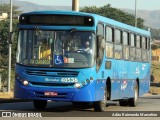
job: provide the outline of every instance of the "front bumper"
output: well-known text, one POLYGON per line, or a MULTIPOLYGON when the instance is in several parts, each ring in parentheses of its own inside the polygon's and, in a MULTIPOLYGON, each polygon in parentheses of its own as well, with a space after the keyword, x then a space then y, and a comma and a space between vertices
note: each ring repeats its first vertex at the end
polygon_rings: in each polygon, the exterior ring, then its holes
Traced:
POLYGON ((75 88, 59 87, 61 88, 56 87, 32 86, 25 86, 21 84, 17 79, 15 82, 15 93, 14 91, 15 98, 29 99, 34 100, 44 100, 61 101, 80 101, 84 102, 88 101, 89 102, 98 101, 102 99, 103 97, 103 90, 104 92, 102 85, 101 85, 102 83, 95 80, 94 80, 89 84, 81 88, 75 88), (46 96, 45 97, 44 92, 56 92, 59 94, 56 96, 46 96))

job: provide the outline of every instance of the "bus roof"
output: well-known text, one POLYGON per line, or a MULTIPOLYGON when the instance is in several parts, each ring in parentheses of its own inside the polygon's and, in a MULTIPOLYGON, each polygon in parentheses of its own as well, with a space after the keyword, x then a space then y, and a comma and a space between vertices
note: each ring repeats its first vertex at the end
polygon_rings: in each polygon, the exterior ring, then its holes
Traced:
POLYGON ((70 11, 32 11, 34 12, 24 13, 21 15, 27 15, 42 14, 55 14, 59 15, 57 14, 64 15, 74 15, 85 16, 89 16, 93 17, 95 21, 95 25, 99 23, 97 22, 101 22, 106 24, 110 26, 116 27, 117 28, 121 28, 123 30, 129 31, 135 33, 141 34, 147 36, 151 37, 150 36, 150 31, 147 31, 133 26, 125 24, 126 23, 119 22, 115 20, 105 17, 95 14, 91 13, 80 12, 70 11))

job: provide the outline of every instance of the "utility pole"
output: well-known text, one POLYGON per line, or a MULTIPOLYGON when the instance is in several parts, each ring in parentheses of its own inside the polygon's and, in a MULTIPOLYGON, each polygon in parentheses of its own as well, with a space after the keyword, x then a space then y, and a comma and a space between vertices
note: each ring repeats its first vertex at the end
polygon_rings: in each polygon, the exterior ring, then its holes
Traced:
POLYGON ((10 24, 9 37, 9 56, 8 69, 8 85, 7 92, 10 92, 10 88, 11 74, 11 55, 12 41, 12 0, 10 0, 10 24))
POLYGON ((135 0, 135 27, 137 27, 137 0, 135 0))
POLYGON ((72 11, 77 11, 78 13, 79 9, 79 0, 72 0, 72 11))

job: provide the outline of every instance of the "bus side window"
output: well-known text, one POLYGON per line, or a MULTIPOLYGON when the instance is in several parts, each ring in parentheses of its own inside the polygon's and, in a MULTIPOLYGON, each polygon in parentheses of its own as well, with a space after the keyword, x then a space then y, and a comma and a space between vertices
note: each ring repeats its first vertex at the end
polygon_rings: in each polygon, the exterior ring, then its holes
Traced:
POLYGON ((115 45, 114 46, 114 57, 117 59, 122 59, 122 50, 121 37, 122 39, 121 35, 122 35, 120 30, 116 29, 115 30, 115 37, 114 41, 115 45))
POLYGON ((100 23, 99 22, 97 29, 97 35, 102 35, 104 38, 104 25, 100 23))
POLYGON ((144 62, 148 62, 148 56, 147 53, 148 55, 147 51, 148 53, 147 48, 147 38, 146 37, 142 37, 142 42, 141 40, 142 44, 142 61, 144 62))
POLYGON ((136 59, 137 61, 141 61, 141 48, 142 44, 141 41, 141 36, 137 35, 136 38, 136 59))
POLYGON ((129 45, 128 41, 129 43, 129 33, 125 32, 123 32, 123 55, 125 60, 128 60, 129 58, 129 46, 127 45, 129 45))
POLYGON ((134 62, 135 58, 135 47, 136 35, 135 35, 131 33, 130 36, 130 44, 129 42, 130 46, 130 60, 133 60, 134 62))
POLYGON ((106 53, 106 57, 111 58, 113 58, 113 29, 112 28, 107 26, 106 29, 106 49, 105 47, 106 53))
POLYGON ((150 45, 150 38, 147 38, 147 52, 148 60, 146 61, 150 62, 150 48, 151 50, 150 45))

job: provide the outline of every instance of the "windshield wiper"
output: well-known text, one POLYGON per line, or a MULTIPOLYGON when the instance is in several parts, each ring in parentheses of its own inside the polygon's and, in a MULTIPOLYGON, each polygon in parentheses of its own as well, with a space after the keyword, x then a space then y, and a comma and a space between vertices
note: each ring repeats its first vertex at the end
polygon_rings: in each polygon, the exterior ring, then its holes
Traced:
POLYGON ((42 34, 43 34, 41 30, 40 30, 38 26, 35 27, 36 35, 38 38, 42 38, 42 34))

